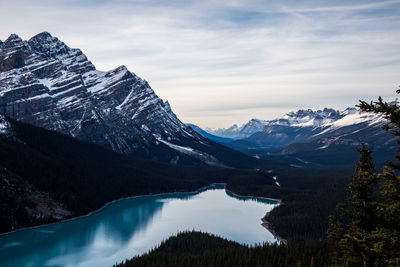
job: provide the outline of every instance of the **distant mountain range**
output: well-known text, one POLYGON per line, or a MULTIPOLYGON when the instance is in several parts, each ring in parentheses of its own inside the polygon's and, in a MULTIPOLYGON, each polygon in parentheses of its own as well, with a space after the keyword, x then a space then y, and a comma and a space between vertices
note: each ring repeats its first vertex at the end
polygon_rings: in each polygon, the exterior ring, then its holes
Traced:
MULTIPOLYGON (((222 138, 228 137, 234 139, 230 142, 223 142, 227 146, 257 157, 268 159, 279 157, 283 160, 292 161, 293 165, 303 166, 314 163, 339 164, 353 163, 356 156, 356 149, 363 143, 375 150, 375 155, 382 161, 395 150, 395 138, 380 128, 385 122, 385 118, 381 115, 362 112, 355 108, 350 108, 340 111, 329 108, 315 111, 310 109, 291 112, 280 118, 269 120, 252 119, 241 127, 234 125, 226 129, 208 130, 212 140, 219 141, 212 135, 222 138), (325 161, 323 155, 326 155, 325 161)), ((193 128, 201 134, 204 134, 197 129, 193 128)))
POLYGON ((255 133, 262 130, 264 127, 268 122, 268 121, 257 119, 251 119, 251 120, 239 127, 237 124, 235 124, 227 128, 217 128, 219 129, 206 128, 205 131, 210 134, 220 137, 232 139, 241 139, 246 138, 255 133))
POLYGON ((76 138, 104 146, 118 152, 144 158, 175 164, 186 164, 224 166, 247 168, 252 168, 258 164, 254 159, 203 137, 182 123, 173 112, 168 101, 163 101, 157 96, 148 83, 123 66, 106 72, 98 71, 95 67, 79 49, 72 49, 57 38, 44 31, 26 42, 14 33, 8 39, 0 43, 0 113, 13 119, 69 135, 76 138))

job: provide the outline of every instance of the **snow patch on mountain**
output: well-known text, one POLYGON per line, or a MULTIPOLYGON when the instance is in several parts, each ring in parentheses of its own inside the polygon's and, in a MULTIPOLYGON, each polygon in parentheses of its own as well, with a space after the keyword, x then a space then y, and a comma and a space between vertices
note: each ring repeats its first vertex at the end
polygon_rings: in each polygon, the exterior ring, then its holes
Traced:
POLYGON ((270 126, 272 125, 276 125, 296 127, 311 127, 315 128, 323 126, 333 122, 341 117, 340 112, 336 110, 328 108, 324 108, 326 109, 314 111, 310 109, 306 110, 299 110, 296 112, 291 112, 287 114, 282 118, 276 119, 270 121, 266 124, 270 126))
POLYGON ((356 111, 343 116, 343 117, 337 120, 327 124, 323 125, 321 125, 325 128, 327 128, 314 136, 321 135, 322 135, 330 131, 336 130, 336 129, 350 126, 365 123, 367 123, 367 126, 372 126, 380 123, 386 120, 382 114, 369 113, 360 111, 356 111))
POLYGON ((208 154, 194 149, 189 147, 180 146, 158 138, 157 140, 162 143, 179 152, 185 154, 192 156, 201 160, 210 165, 215 166, 226 167, 214 157, 208 154))

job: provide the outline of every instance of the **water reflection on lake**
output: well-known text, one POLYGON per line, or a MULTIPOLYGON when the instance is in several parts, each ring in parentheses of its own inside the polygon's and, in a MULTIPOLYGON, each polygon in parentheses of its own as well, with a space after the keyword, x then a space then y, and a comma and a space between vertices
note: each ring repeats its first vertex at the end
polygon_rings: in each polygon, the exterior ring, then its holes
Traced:
POLYGON ((0 266, 109 266, 123 260, 145 252, 155 247, 163 240, 180 231, 189 230, 198 230, 215 234, 245 244, 253 245, 257 243, 276 241, 275 237, 261 225, 261 218, 277 204, 275 201, 260 198, 238 197, 226 191, 223 186, 217 185, 195 193, 177 193, 140 197, 122 200, 111 204, 102 210, 91 215, 74 220, 43 227, 21 231, 0 237, 0 266))

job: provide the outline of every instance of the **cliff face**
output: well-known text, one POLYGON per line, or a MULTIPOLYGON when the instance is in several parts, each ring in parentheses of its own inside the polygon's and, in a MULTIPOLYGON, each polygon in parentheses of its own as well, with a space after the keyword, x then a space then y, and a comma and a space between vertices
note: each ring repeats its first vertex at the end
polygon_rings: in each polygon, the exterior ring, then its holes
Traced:
MULTIPOLYGON (((172 163, 224 165, 221 155, 215 156, 213 151, 221 149, 182 123, 172 111, 168 102, 162 101, 154 92, 147 82, 128 70, 124 65, 107 72, 98 71, 79 49, 73 49, 45 31, 26 41, 13 34, 5 41, 0 43, 0 112, 11 118, 62 133, 107 147, 119 152, 172 163)), ((224 151, 229 154, 233 151, 224 151)))

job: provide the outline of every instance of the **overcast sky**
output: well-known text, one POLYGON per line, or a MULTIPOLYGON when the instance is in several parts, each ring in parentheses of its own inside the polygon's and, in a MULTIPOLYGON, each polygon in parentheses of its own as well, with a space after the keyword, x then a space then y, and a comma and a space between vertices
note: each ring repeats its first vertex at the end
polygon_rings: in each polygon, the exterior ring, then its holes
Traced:
POLYGON ((71 47, 80 48, 99 70, 109 70, 125 64, 132 72, 147 80, 158 95, 165 100, 169 100, 174 111, 182 121, 195 123, 203 127, 226 127, 234 123, 240 124, 252 118, 271 119, 300 108, 316 109, 326 107, 340 109, 357 104, 359 99, 372 100, 380 96, 393 98, 400 83, 400 1, 334 1, 310 0, 279 1, 239 0, 230 1, 214 0, 157 0, 120 0, 116 1, 98 0, 0 0, 0 39, 4 40, 12 33, 16 33, 25 40, 42 31, 48 31, 71 47))

